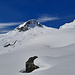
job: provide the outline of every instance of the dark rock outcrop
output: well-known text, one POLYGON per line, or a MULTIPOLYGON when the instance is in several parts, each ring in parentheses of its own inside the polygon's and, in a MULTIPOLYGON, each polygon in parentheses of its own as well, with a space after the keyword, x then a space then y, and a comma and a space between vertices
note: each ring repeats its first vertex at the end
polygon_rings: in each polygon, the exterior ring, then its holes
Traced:
POLYGON ((13 46, 17 41, 17 40, 12 44, 8 43, 4 45, 4 47, 13 46))
POLYGON ((35 56, 34 57, 30 57, 26 63, 26 71, 24 72, 28 73, 32 72, 34 70, 40 68, 34 64, 34 60, 39 57, 35 56))
POLYGON ((27 31, 28 29, 25 25, 24 27, 18 28, 16 28, 20 31, 19 32, 23 31, 27 31))

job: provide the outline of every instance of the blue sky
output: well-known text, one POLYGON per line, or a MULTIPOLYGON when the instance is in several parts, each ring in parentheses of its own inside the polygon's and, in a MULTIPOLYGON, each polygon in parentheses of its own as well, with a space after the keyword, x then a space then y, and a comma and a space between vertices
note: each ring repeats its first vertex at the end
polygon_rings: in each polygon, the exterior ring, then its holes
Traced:
POLYGON ((67 22, 71 22, 74 18, 75 20, 75 0, 0 0, 0 33, 3 33, 13 29, 18 25, 21 24, 21 23, 31 19, 35 19, 39 21, 43 24, 50 27, 59 28, 60 25, 62 25, 67 22))

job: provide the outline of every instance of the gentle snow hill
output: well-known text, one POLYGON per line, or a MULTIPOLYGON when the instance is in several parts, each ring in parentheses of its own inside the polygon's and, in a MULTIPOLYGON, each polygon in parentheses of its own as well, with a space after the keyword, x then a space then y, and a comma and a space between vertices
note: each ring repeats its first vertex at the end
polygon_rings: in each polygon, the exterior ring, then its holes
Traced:
MULTIPOLYGON (((0 37, 0 75, 29 75, 27 74, 34 75, 75 75, 75 65, 74 67, 75 63, 75 29, 73 28, 68 28, 58 29, 60 30, 53 28, 47 27, 43 25, 42 25, 38 22, 33 19, 34 20, 30 20, 19 26, 12 31, 9 32, 5 34, 1 34, 0 37), (28 59, 29 57, 34 56, 35 56, 35 55, 39 57, 34 61, 34 63, 41 68, 37 69, 30 73, 24 73, 18 72, 25 69, 25 63, 28 59)), ((75 24, 74 22, 73 25, 75 24)))

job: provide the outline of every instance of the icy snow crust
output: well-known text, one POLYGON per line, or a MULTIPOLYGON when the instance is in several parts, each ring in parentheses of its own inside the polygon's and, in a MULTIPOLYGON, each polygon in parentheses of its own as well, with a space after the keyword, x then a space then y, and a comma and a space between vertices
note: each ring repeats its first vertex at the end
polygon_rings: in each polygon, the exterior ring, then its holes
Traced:
POLYGON ((43 28, 35 26, 37 27, 33 28, 32 28, 27 31, 23 32, 19 32, 18 30, 14 30, 10 32, 9 32, 6 34, 1 34, 0 37, 0 75, 29 75, 27 74, 34 75, 75 75, 75 29, 73 28, 67 29, 69 28, 63 29, 59 29, 61 30, 56 29, 43 26, 43 28), (28 59, 29 57, 34 56, 35 56, 35 55, 39 57, 34 61, 34 63, 41 68, 37 69, 30 73, 23 73, 19 72, 20 70, 25 69, 25 63, 28 59), (16 40, 16 43, 14 45, 6 47, 3 46, 9 43, 12 44, 13 44, 16 40))

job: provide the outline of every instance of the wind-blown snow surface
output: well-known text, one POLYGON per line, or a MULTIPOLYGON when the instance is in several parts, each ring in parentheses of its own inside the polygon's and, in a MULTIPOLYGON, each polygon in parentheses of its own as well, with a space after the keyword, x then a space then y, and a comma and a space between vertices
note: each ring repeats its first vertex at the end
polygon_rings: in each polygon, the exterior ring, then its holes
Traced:
POLYGON ((73 28, 68 28, 57 30, 59 29, 50 28, 43 26, 43 28, 38 27, 32 28, 30 30, 23 32, 19 32, 18 30, 14 30, 10 32, 9 32, 6 34, 1 34, 0 37, 0 75, 29 75, 27 74, 34 75, 75 75, 75 29, 73 28), (20 70, 25 69, 25 63, 28 59, 29 57, 34 56, 35 56, 35 55, 39 57, 36 59, 34 63, 40 67, 41 68, 37 69, 30 73, 23 73, 19 72, 20 70), (13 45, 11 46, 5 47, 3 46, 9 43, 12 44, 16 41, 17 42, 13 45))

